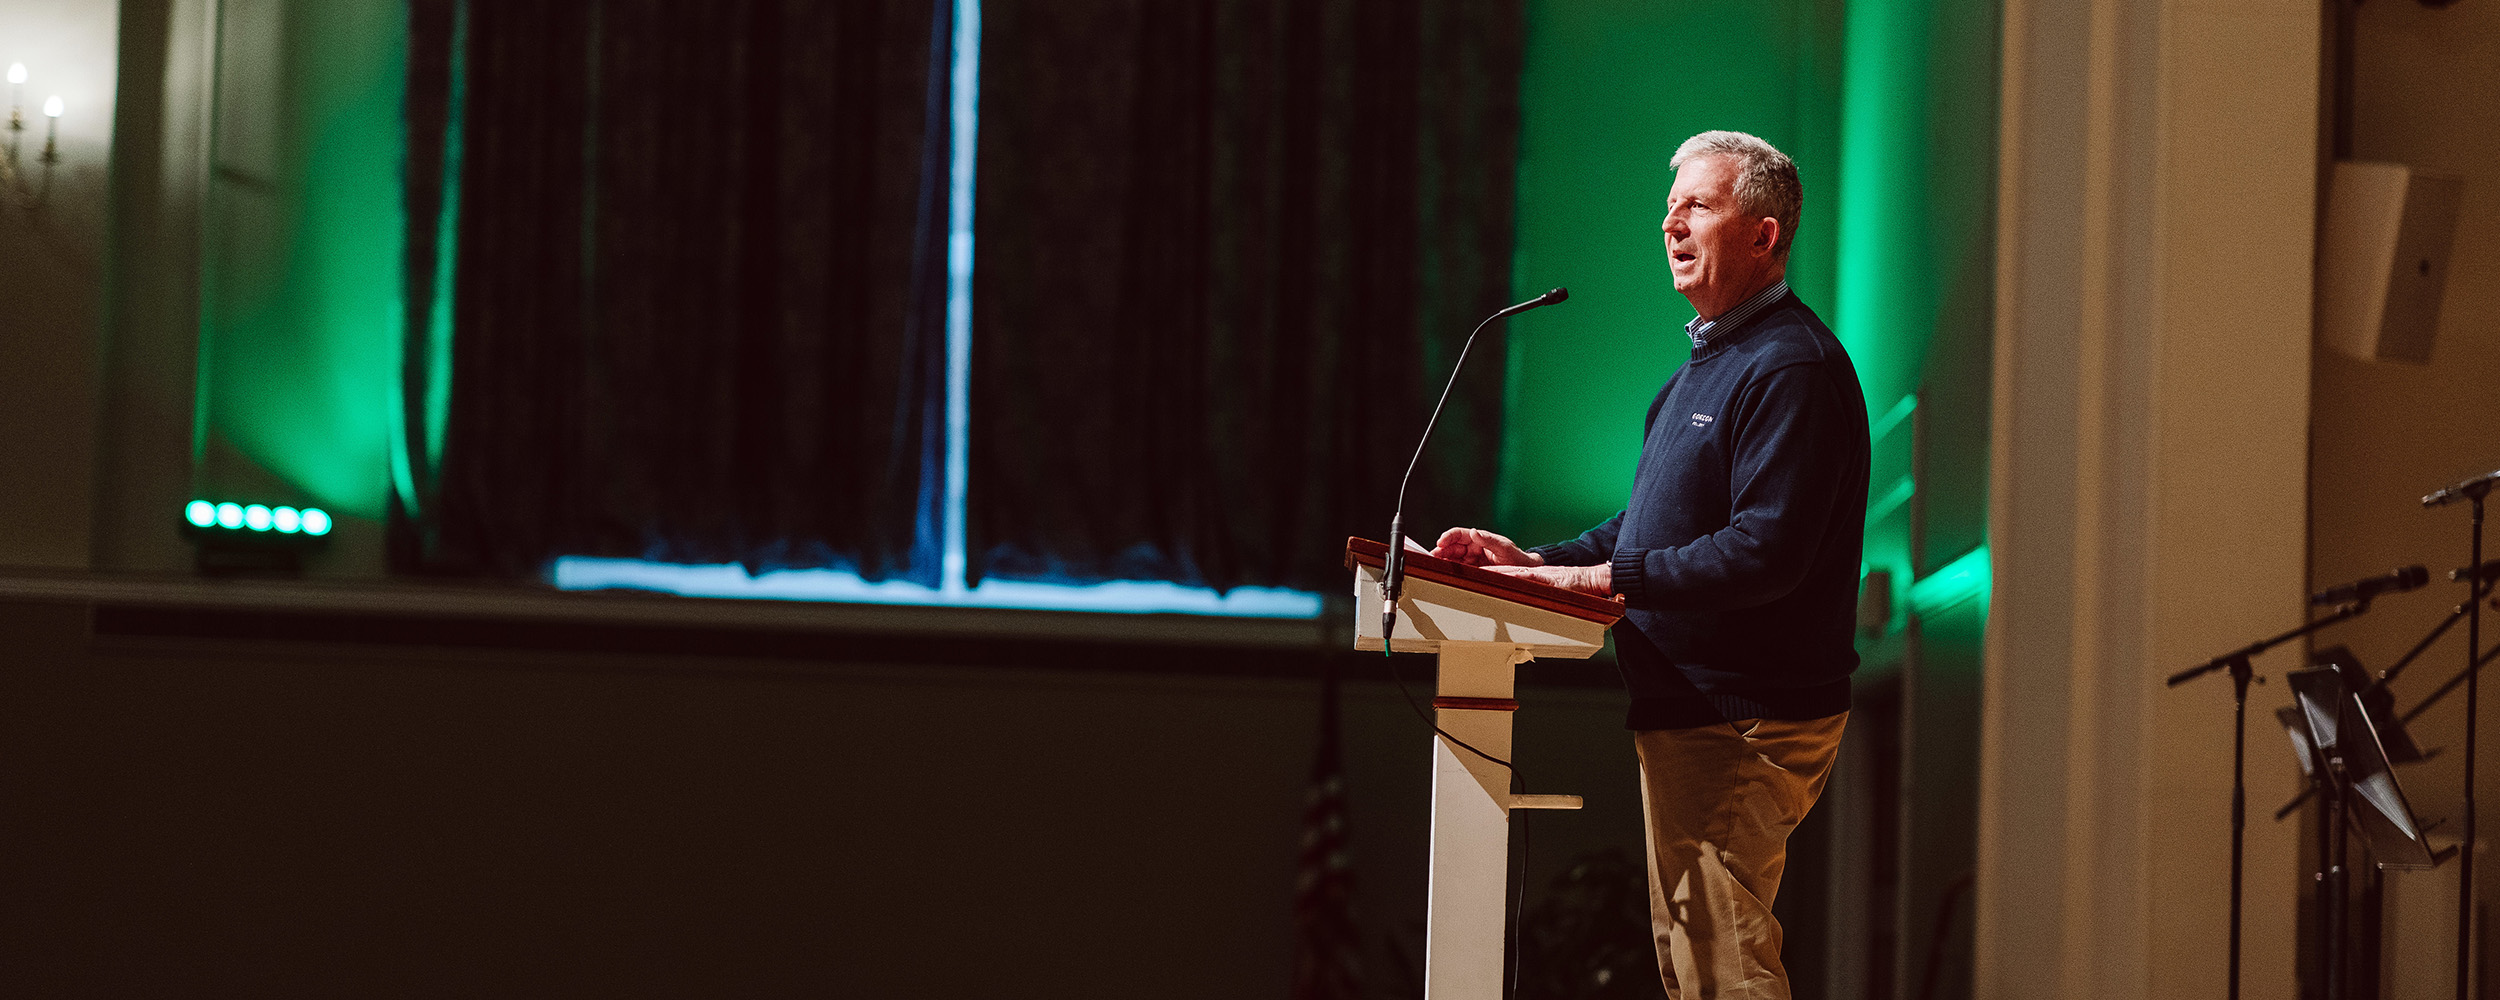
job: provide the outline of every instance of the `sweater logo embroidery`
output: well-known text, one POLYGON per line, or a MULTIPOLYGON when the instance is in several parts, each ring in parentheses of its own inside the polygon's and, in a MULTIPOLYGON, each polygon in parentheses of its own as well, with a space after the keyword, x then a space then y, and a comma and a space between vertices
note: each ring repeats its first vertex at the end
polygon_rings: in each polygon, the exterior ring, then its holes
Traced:
POLYGON ((1691 426, 1696 427, 1704 427, 1715 420, 1713 416, 1696 412, 1691 415, 1691 426))

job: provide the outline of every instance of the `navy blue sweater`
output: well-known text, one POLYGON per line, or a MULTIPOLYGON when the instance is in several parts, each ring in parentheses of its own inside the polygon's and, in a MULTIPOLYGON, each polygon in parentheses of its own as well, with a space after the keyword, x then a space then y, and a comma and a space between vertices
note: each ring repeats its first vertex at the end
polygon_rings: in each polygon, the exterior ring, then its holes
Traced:
POLYGON ((1614 631, 1620 669, 1632 698, 1628 724, 1633 729, 1683 728, 1746 718, 1813 719, 1848 709, 1848 677, 1858 664, 1853 635, 1869 478, 1870 444, 1863 394, 1851 361, 1828 327, 1792 293, 1732 330, 1716 331, 1668 381, 1650 407, 1642 452, 1626 510, 1574 540, 1537 549, 1551 565, 1589 565, 1611 560, 1613 587, 1627 601, 1626 621, 1614 631))

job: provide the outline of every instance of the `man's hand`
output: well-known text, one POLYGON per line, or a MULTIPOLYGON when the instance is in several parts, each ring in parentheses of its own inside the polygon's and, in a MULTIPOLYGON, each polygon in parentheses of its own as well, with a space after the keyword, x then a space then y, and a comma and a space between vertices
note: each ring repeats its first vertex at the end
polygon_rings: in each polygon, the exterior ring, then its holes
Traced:
POLYGON ((1491 565, 1484 567, 1491 571, 1509 576, 1533 580, 1563 589, 1604 597, 1612 596, 1610 562, 1584 566, 1517 566, 1491 565))
POLYGON ((1449 529, 1437 541, 1432 554, 1439 558, 1472 566, 1543 566, 1543 557, 1524 551, 1504 536, 1480 529, 1459 527, 1449 529))

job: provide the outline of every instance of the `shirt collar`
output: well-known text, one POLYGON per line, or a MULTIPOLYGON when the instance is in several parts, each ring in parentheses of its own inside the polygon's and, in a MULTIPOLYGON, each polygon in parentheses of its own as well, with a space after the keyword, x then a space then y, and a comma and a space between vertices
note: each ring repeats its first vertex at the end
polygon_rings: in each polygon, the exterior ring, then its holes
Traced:
POLYGON ((1714 320, 1706 321, 1697 316, 1684 327, 1696 350, 1707 345, 1715 333, 1722 330, 1733 330, 1789 293, 1789 285, 1783 279, 1777 280, 1714 320))

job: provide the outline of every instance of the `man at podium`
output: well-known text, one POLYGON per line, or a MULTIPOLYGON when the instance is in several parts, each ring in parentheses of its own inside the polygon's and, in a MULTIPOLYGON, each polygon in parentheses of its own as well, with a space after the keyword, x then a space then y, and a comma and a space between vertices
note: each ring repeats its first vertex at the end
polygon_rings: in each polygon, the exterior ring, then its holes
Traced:
POLYGON ((1674 284, 1698 314, 1685 328, 1693 350, 1650 405, 1626 509, 1573 540, 1527 549, 1487 530, 1454 527, 1440 537, 1434 555, 1585 592, 1624 598, 1628 628, 1614 629, 1643 779, 1653 930, 1666 992, 1674 998, 1789 998, 1772 904, 1784 865, 1786 838, 1820 795, 1835 758, 1847 715, 1870 454, 1866 408, 1853 364, 1832 332, 1783 281, 1803 194, 1793 162, 1762 139, 1716 130, 1687 139, 1669 161, 1675 175, 1662 228, 1674 284))

